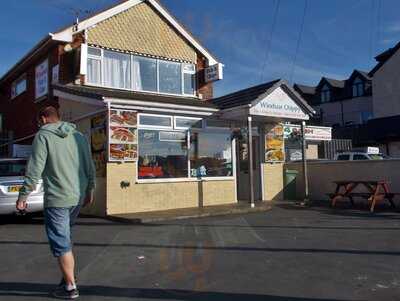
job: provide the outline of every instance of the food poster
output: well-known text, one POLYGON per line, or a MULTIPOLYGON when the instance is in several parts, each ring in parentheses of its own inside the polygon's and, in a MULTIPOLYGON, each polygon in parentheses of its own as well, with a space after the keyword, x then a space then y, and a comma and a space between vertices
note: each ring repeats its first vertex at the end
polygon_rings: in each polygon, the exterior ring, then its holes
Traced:
POLYGON ((266 126, 265 145, 265 162, 282 162, 285 160, 284 143, 284 133, 282 124, 277 124, 275 125, 270 125, 266 126))
POLYGON ((110 144, 110 161, 136 161, 137 159, 137 145, 135 144, 110 144))
POLYGON ((137 159, 137 111, 114 109, 110 109, 109 114, 109 161, 136 161, 137 159))
POLYGON ((92 156, 95 165, 97 177, 105 177, 106 173, 106 162, 107 140, 107 114, 101 114, 96 116, 91 119, 91 131, 90 136, 92 156))

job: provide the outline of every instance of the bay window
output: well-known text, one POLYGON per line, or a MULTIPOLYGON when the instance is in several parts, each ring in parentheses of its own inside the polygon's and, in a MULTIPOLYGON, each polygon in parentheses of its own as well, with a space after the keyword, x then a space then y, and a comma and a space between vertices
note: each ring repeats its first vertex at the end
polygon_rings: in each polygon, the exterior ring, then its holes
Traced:
POLYGON ((183 84, 184 94, 191 95, 193 95, 195 92, 195 66, 191 64, 183 64, 183 84))
POLYGON ((145 114, 139 114, 138 145, 139 152, 138 169, 138 180, 153 179, 191 179, 225 177, 233 177, 233 155, 231 134, 229 130, 213 129, 203 128, 202 118, 145 114))
POLYGON ((137 91, 162 93, 165 94, 194 96, 196 88, 196 69, 194 64, 182 63, 134 55, 92 47, 88 47, 87 68, 87 83, 92 85, 137 91))
POLYGON ((135 57, 133 64, 134 89, 138 91, 144 91, 157 92, 157 61, 154 59, 135 57))
POLYGON ((131 66, 130 55, 109 51, 104 50, 103 62, 104 64, 104 85, 108 87, 127 89, 131 88, 131 66))
POLYGON ((159 92, 163 93, 174 94, 182 94, 181 69, 181 64, 179 63, 164 61, 159 61, 159 92))
POLYGON ((97 85, 101 85, 102 83, 102 75, 101 77, 102 71, 101 65, 102 59, 102 54, 101 49, 93 48, 88 48, 88 54, 87 75, 87 79, 88 83, 97 85))

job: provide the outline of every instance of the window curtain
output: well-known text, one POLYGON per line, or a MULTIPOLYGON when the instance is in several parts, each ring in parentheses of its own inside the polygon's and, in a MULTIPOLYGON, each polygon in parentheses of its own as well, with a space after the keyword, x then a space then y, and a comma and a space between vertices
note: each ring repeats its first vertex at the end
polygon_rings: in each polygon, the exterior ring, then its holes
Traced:
POLYGON ((108 51, 104 51, 104 60, 103 58, 104 66, 104 82, 105 86, 113 87, 117 88, 130 89, 131 87, 131 70, 130 55, 122 54, 108 51))
POLYGON ((140 63, 136 58, 134 58, 133 65, 133 73, 134 85, 134 89, 138 91, 142 91, 143 89, 141 74, 141 70, 140 63))

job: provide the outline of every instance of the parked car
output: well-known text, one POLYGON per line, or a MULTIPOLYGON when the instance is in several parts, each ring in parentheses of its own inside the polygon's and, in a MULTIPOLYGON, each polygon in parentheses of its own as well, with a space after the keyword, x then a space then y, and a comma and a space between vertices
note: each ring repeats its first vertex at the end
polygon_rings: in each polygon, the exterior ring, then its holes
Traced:
MULTIPOLYGON (((17 213, 16 203, 20 189, 23 183, 23 177, 26 169, 27 159, 17 158, 9 158, 5 159, 0 159, 0 214, 10 214, 17 213)), ((39 212, 43 210, 43 189, 42 184, 38 184, 34 192, 29 197, 27 202, 28 206, 26 212, 28 213, 39 212)))
POLYGON ((335 160, 346 161, 366 160, 379 160, 388 159, 388 157, 380 153, 373 154, 365 152, 347 151, 349 152, 345 152, 337 153, 335 156, 335 160))

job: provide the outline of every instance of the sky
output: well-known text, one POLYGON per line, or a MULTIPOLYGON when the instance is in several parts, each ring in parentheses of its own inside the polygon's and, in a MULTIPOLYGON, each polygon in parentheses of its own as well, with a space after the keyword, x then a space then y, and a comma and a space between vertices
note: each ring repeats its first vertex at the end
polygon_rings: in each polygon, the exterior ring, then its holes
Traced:
MULTIPOLYGON (((161 0, 165 7, 199 39, 206 48, 224 64, 224 79, 215 84, 215 95, 219 96, 265 82, 280 78, 292 83, 316 85, 323 76, 339 79, 348 78, 354 69, 369 71, 375 64, 374 56, 400 42, 400 0, 251 0, 244 1, 232 0, 161 0)), ((118 0, 20 0, 18 1, 3 1, 0 16, 0 76, 6 72, 41 39, 47 34, 72 23, 76 17, 74 11, 79 10, 82 18, 87 11, 94 12, 115 3, 118 0)))

